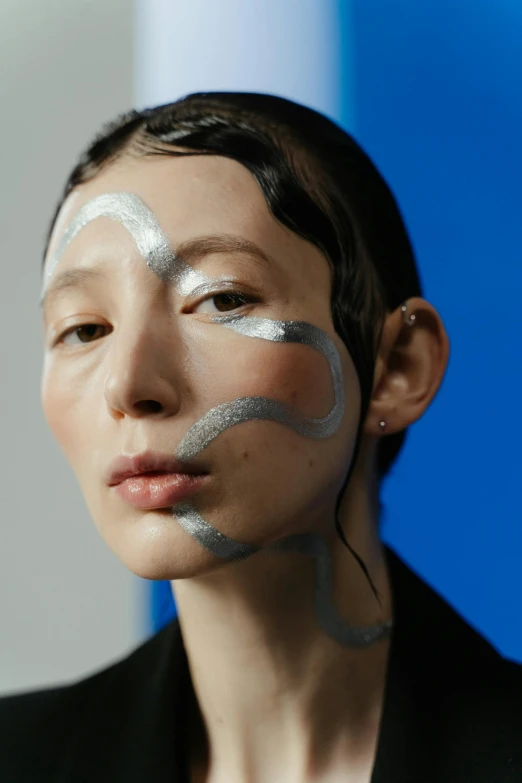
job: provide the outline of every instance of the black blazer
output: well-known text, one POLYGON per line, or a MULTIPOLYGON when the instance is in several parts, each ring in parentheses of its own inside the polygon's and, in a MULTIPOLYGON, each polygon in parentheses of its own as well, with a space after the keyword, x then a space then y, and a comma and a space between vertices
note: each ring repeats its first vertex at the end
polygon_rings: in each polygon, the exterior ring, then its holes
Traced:
MULTIPOLYGON (((396 624, 392 639, 383 714, 372 783, 522 783, 522 666, 504 659, 390 550, 386 549, 394 595, 396 624)), ((174 620, 125 658, 73 684, 1 697, 0 702, 0 783, 188 783, 185 758, 187 701, 193 692, 178 620, 174 620)))

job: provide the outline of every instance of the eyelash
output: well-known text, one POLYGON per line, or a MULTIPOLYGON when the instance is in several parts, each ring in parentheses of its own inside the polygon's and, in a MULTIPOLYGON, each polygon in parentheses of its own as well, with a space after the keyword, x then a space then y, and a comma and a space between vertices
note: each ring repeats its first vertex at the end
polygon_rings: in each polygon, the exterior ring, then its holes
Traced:
MULTIPOLYGON (((226 290, 224 291, 216 292, 200 300, 196 305, 196 306, 223 296, 241 300, 242 305, 252 304, 260 300, 252 295, 248 295, 243 292, 234 290, 226 290)), ((62 343, 67 336, 87 327, 103 327, 103 324, 85 322, 85 323, 78 324, 62 332, 56 339, 54 345, 62 343)), ((223 311, 227 313, 233 312, 239 308, 232 308, 234 309, 223 311)), ((83 343, 79 344, 89 344, 89 342, 83 343)))

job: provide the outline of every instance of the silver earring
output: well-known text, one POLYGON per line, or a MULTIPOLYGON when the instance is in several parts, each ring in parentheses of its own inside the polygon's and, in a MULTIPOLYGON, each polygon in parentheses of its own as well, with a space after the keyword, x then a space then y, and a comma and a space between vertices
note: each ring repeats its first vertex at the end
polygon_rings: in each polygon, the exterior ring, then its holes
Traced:
POLYGON ((401 307, 404 322, 409 326, 413 326, 415 322, 416 318, 415 314, 411 314, 408 318, 406 314, 407 312, 407 299, 404 304, 401 307))
MULTIPOLYGON (((404 322, 409 326, 413 326, 415 322, 416 318, 415 314, 411 314, 408 318, 407 313, 407 299, 401 307, 402 314, 404 322)), ((386 421, 382 420, 378 423, 382 433, 386 428, 386 421)))

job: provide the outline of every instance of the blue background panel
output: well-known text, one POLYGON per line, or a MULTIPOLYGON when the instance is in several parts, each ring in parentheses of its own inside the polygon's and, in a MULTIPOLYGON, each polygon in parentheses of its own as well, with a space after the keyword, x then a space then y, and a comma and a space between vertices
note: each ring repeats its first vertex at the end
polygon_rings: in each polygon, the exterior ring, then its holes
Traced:
POLYGON ((464 0, 402 0, 398 3, 354 0, 357 137, 375 161, 399 199, 416 251, 427 298, 438 308, 449 332, 452 350, 448 372, 441 391, 424 418, 411 428, 408 445, 383 493, 388 511, 383 535, 478 628, 507 656, 522 660, 522 516, 520 508, 522 462, 521 451, 522 327, 521 198, 522 78, 522 5, 514 2, 468 2, 464 0))

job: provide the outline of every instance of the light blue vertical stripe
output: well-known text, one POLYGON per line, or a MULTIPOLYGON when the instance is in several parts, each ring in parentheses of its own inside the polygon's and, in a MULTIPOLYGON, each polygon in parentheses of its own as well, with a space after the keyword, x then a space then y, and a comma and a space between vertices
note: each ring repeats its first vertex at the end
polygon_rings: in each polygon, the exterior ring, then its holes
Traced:
POLYGON ((213 3, 203 0, 174 3, 169 0, 136 0, 135 11, 136 88, 135 101, 138 107, 171 101, 188 92, 210 90, 234 90, 268 92, 305 103, 333 117, 339 117, 342 107, 342 62, 340 17, 345 17, 344 4, 334 0, 223 0, 213 3))
MULTIPOLYGON (((206 0, 190 0, 174 3, 170 0, 135 0, 135 105, 140 108, 172 101, 190 92, 214 90, 266 92, 295 100, 323 112, 352 131, 355 123, 351 0, 221 0, 211 3, 206 0)), ((152 582, 151 587, 149 632, 158 630, 174 614, 169 582, 152 582)))

